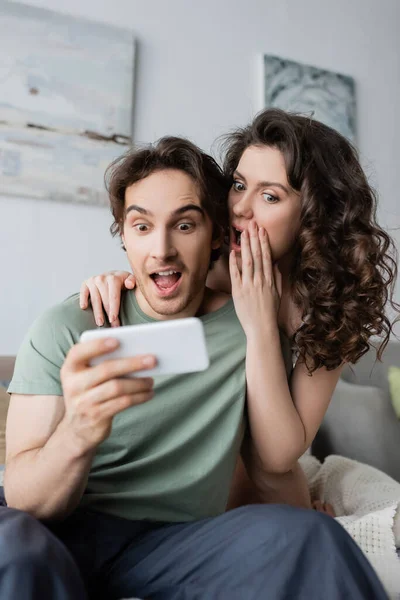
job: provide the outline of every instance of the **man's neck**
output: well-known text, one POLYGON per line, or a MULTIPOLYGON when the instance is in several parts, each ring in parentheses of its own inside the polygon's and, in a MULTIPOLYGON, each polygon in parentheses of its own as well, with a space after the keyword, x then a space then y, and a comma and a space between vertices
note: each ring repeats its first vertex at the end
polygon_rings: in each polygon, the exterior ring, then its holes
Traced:
POLYGON ((134 290, 135 297, 140 308, 147 316, 159 320, 168 320, 184 318, 196 316, 201 316, 215 311, 222 307, 230 298, 230 296, 224 293, 213 290, 207 287, 205 287, 200 295, 199 293, 182 311, 171 314, 162 314, 155 311, 149 304, 141 292, 138 288, 134 290))
POLYGON ((211 313, 221 308, 231 299, 231 295, 224 292, 220 292, 206 287, 204 292, 203 301, 199 308, 199 309, 195 316, 199 316, 211 313))

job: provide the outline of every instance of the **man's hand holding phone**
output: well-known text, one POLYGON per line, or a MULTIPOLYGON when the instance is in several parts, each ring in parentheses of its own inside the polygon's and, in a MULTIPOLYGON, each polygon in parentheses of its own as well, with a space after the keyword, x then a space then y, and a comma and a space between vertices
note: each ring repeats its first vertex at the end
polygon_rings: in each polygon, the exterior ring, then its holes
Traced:
POLYGON ((61 370, 61 381, 64 395, 65 413, 61 426, 72 434, 78 451, 83 454, 92 451, 110 435, 113 416, 132 406, 146 402, 153 397, 153 379, 149 377, 126 378, 125 376, 134 372, 155 368, 156 360, 153 355, 146 355, 106 360, 96 366, 90 366, 91 360, 113 351, 119 346, 118 340, 106 338, 77 343, 69 352, 61 370))

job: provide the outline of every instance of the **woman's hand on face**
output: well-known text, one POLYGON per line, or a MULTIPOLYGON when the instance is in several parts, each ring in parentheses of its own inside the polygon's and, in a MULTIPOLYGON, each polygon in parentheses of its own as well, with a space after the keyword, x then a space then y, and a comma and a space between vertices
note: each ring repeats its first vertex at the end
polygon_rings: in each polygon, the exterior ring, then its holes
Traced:
POLYGON ((256 223, 252 220, 248 231, 244 231, 241 235, 241 248, 242 268, 240 273, 238 266, 235 251, 230 252, 229 266, 232 284, 232 294, 237 315, 247 336, 262 333, 267 328, 277 326, 277 319, 282 291, 282 279, 281 274, 277 266, 272 264, 270 247, 267 232, 262 228, 258 229, 256 223))
POLYGON ((104 318, 103 307, 107 315, 112 328, 120 325, 119 316, 121 294, 123 289, 134 289, 136 282, 135 278, 131 273, 124 271, 112 271, 91 277, 82 283, 80 291, 80 305, 81 309, 88 309, 90 299, 96 323, 99 326, 104 325, 104 318))

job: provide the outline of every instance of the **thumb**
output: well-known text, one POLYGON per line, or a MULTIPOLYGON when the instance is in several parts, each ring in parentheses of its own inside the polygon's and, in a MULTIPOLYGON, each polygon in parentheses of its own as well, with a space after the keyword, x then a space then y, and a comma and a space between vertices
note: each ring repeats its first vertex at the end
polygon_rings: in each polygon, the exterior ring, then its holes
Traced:
POLYGON ((124 284, 127 289, 132 289, 135 287, 136 283, 136 279, 134 275, 132 274, 125 279, 124 284))

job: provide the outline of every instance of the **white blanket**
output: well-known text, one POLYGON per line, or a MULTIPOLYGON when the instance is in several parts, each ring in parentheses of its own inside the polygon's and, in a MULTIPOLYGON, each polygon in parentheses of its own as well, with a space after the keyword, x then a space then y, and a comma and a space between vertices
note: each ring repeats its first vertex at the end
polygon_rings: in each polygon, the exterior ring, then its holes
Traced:
POLYGON ((348 532, 362 549, 379 576, 390 598, 396 600, 400 598, 400 559, 395 548, 400 546, 400 484, 382 472, 374 468, 340 456, 331 455, 321 464, 314 456, 304 455, 300 461, 308 480, 312 498, 328 502, 333 506, 337 520, 348 532))

